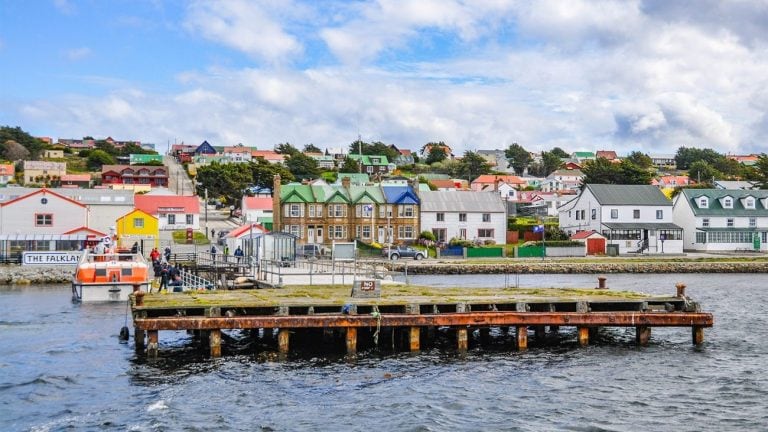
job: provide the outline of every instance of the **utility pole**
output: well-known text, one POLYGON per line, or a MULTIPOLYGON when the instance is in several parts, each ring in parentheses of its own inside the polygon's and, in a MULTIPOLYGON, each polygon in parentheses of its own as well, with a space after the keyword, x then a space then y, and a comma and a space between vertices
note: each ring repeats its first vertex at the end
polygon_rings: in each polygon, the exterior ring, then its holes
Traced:
POLYGON ((205 230, 206 238, 208 238, 208 190, 207 186, 204 190, 204 196, 205 202, 204 200, 205 216, 205 230))

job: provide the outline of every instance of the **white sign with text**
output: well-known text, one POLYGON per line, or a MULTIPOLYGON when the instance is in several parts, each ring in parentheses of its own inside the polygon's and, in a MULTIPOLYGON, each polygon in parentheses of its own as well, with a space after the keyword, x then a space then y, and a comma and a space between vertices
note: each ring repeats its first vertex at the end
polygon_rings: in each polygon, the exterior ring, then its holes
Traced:
POLYGON ((82 252, 75 252, 39 251, 25 251, 23 254, 22 265, 76 265, 81 257, 82 252))

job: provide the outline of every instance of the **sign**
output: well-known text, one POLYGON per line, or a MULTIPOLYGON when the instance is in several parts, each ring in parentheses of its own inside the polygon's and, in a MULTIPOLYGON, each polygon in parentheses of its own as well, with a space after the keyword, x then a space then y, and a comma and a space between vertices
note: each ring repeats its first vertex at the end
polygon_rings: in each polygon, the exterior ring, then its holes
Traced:
POLYGON ((355 298, 381 298, 381 280, 365 279, 354 281, 351 296, 355 298))
POLYGON ((191 228, 187 228, 186 231, 186 241, 189 245, 190 244, 194 243, 194 236, 193 229, 191 228))
POLYGON ((543 233, 544 231, 544 225, 537 225, 533 227, 533 232, 536 233, 543 233))
POLYGON ((755 233, 753 237, 753 249, 757 251, 758 250, 760 250, 761 246, 761 242, 760 235, 757 233, 755 233))
POLYGON ((354 261, 356 256, 356 243, 334 242, 332 246, 332 259, 335 261, 354 261))
POLYGON ((663 234, 663 233, 659 235, 659 237, 660 241, 664 242, 666 239, 666 234, 663 234))
POLYGON ((68 252, 46 251, 32 252, 34 251, 25 251, 22 255, 22 265, 43 265, 47 266, 56 265, 76 265, 78 262, 82 254, 81 252, 68 252))

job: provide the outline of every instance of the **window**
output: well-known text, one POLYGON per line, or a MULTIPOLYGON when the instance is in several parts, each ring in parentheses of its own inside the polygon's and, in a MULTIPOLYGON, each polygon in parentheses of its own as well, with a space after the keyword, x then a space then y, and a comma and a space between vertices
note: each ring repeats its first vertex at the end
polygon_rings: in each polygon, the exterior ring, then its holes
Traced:
POLYGON ((656 219, 663 219, 663 210, 656 210, 656 219))
POLYGON ((299 238, 301 233, 300 232, 300 226, 298 225, 289 225, 288 228, 288 232, 293 235, 299 238))
POLYGON ((702 227, 709 227, 710 225, 710 220, 709 218, 705 218, 703 219, 702 220, 702 227))
POLYGON ((723 200, 723 207, 726 208, 732 208, 733 206, 733 201, 731 197, 725 197, 723 200))
POLYGON ((392 211, 392 206, 390 205, 380 205, 379 208, 379 217, 382 218, 390 218, 393 216, 392 211))
POLYGON ((618 219, 618 209, 611 209, 610 214, 610 218, 613 219, 618 219))
POLYGON ((192 225, 194 222, 194 215, 190 214, 187 214, 186 217, 186 224, 188 225, 192 225))
POLYGON ((374 167, 369 165, 369 166, 366 167, 366 170, 368 174, 372 174, 373 172, 374 167))
POLYGON ((362 227, 362 238, 366 239, 370 239, 371 237, 371 227, 367 225, 366 225, 362 227))
POLYGON ((577 210, 575 216, 575 218, 577 221, 580 220, 580 212, 581 211, 577 210))
POLYGON ((696 238, 695 242, 698 243, 706 243, 706 232, 696 232, 696 238))
POLYGON ((401 239, 410 239, 414 238, 414 227, 409 225, 405 225, 407 226, 400 226, 398 229, 398 237, 401 239))
POLYGON ((174 214, 168 214, 167 217, 168 224, 172 225, 176 223, 176 215, 174 214))
POLYGON ((445 214, 443 213, 436 213, 436 221, 439 222, 444 222, 445 220, 445 214))
POLYGON ((300 217, 301 215, 301 207, 303 207, 299 204, 290 204, 289 206, 289 210, 288 215, 291 217, 300 217))
POLYGON ((752 228, 756 227, 756 218, 754 217, 750 217, 749 220, 749 227, 752 228))
POLYGON ((466 240, 467 236, 467 230, 464 228, 463 228, 459 230, 459 238, 466 240))
POLYGON ((144 219, 142 218, 137 218, 133 219, 133 227, 136 228, 143 228, 144 226, 144 219))
POLYGON ((596 220, 597 218, 597 209, 591 209, 591 218, 592 220, 596 220))
POLYGON ((53 226, 53 214, 36 214, 35 217, 35 226, 44 227, 48 227, 53 226))
POLYGON ((728 218, 727 221, 727 227, 733 227, 734 225, 734 219, 732 218, 728 218))
POLYGON ((640 211, 639 209, 635 209, 634 211, 633 209, 633 218, 636 219, 640 219, 640 211))
POLYGON ((755 199, 752 197, 747 197, 745 200, 745 208, 750 209, 754 209, 755 207, 755 199))
POLYGON ((346 206, 342 204, 334 204, 336 205, 331 205, 329 208, 329 216, 332 217, 338 218, 345 217, 346 215, 346 206))
POLYGON ((482 216, 482 222, 491 222, 491 214, 489 213, 483 213, 482 216))
POLYGON ((414 217, 414 206, 412 205, 400 205, 398 209, 398 216, 401 217, 411 218, 414 217))
POLYGON ((698 202, 699 208, 708 208, 708 198, 706 197, 701 197, 698 202))
POLYGON ((467 214, 465 213, 459 213, 459 222, 466 222, 467 220, 467 214))
POLYGON ((478 238, 493 238, 494 234, 494 230, 492 229, 478 229, 478 238))

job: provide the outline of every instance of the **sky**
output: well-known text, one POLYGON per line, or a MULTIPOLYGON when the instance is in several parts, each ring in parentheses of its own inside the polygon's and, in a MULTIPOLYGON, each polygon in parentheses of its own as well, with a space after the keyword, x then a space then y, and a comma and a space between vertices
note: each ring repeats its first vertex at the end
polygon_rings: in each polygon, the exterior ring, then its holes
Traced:
POLYGON ((516 142, 529 150, 615 150, 622 155, 637 150, 653 154, 674 153, 679 146, 713 148, 723 153, 740 154, 768 151, 768 0, 623 1, 411 0, 345 1, 323 0, 0 0, 0 125, 18 126, 34 135, 56 138, 106 137, 155 143, 161 151, 170 143, 200 144, 204 139, 217 146, 242 144, 268 150, 285 141, 297 146, 346 147, 359 136, 366 142, 378 141, 416 150, 431 141, 445 141, 457 155, 469 150, 503 149, 516 142))

